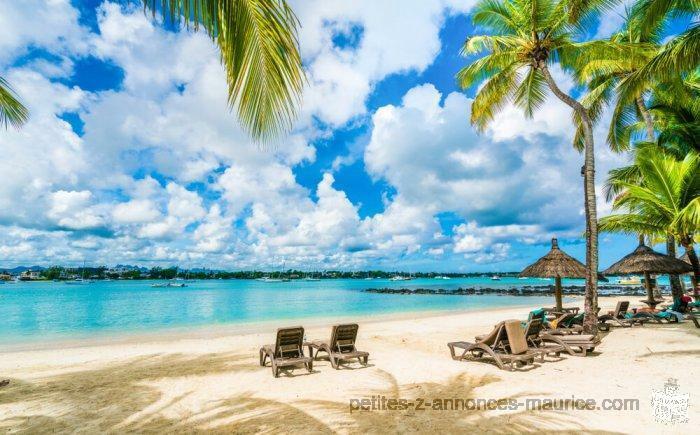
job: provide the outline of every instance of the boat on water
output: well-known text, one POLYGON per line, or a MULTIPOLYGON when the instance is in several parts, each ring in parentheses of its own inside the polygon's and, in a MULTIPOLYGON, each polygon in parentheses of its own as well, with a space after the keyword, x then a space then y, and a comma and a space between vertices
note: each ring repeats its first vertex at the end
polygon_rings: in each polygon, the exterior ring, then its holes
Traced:
POLYGON ((394 276, 390 278, 390 281, 407 281, 412 279, 411 277, 401 276, 394 276))
POLYGON ((307 277, 303 279, 306 281, 320 281, 320 279, 319 278, 307 277))
POLYGON ((255 280, 257 281, 269 283, 274 282, 282 282, 289 281, 289 279, 274 278, 266 277, 262 277, 264 278, 259 278, 255 280))
POLYGON ((149 287, 156 288, 180 288, 187 287, 187 285, 183 282, 169 282, 165 283, 154 283, 149 287))
POLYGON ((72 285, 81 285, 93 283, 96 282, 93 280, 80 278, 76 278, 76 279, 63 282, 65 283, 63 284, 72 285))
POLYGON ((500 276, 496 275, 495 275, 491 277, 491 280, 495 281, 499 281, 501 279, 500 276))
POLYGON ((635 276, 627 276, 629 277, 625 277, 619 278, 618 283, 620 285, 641 286, 642 282, 640 278, 635 276))
POLYGON ((434 279, 443 280, 450 280, 451 278, 447 276, 435 276, 434 279))

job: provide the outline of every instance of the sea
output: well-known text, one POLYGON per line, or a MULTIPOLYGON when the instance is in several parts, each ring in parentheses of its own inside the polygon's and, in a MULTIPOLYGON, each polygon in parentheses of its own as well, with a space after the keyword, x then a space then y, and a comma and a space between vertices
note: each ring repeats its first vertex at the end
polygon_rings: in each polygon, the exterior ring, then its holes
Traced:
MULTIPOLYGON (((545 279, 522 279, 504 277, 497 281, 484 277, 446 279, 418 278, 406 281, 394 281, 387 279, 324 279, 315 281, 299 280, 272 282, 252 280, 200 280, 184 282, 185 287, 152 287, 161 282, 150 280, 112 280, 70 285, 63 282, 46 281, 30 282, 10 282, 0 285, 0 342, 17 342, 89 337, 112 334, 165 331, 172 329, 202 328, 212 325, 252 324, 258 322, 278 322, 281 326, 301 322, 305 319, 331 319, 432 312, 464 311, 513 306, 552 306, 552 296, 521 296, 493 293, 467 296, 378 294, 365 292, 368 288, 448 289, 469 288, 505 289, 526 286, 540 286, 553 283, 545 279)), ((584 285, 582 280, 564 280, 563 285, 584 285)))

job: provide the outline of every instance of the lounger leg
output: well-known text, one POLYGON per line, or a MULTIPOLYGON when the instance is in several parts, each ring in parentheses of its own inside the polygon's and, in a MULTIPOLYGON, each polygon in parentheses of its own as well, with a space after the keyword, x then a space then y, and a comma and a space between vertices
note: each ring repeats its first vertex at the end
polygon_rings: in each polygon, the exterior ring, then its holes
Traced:
POLYGON ((266 364, 267 352, 263 351, 265 350, 261 348, 260 351, 260 365, 264 367, 266 364))
POLYGON ((274 359, 271 360, 272 366, 273 377, 278 378, 279 376, 279 372, 276 363, 274 359))

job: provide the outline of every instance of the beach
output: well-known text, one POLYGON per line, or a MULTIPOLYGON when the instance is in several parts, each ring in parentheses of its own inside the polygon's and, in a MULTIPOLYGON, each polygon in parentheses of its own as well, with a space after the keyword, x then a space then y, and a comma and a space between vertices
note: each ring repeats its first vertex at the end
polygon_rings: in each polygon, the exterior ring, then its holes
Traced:
MULTIPOLYGON (((316 361, 312 374, 301 368, 274 378, 269 367, 258 366, 258 347, 273 342, 275 328, 294 324, 266 322, 252 329, 201 328, 190 334, 186 331, 127 335, 116 337, 9 346, 1 351, 0 374, 12 382, 0 390, 0 430, 10 432, 153 432, 323 432, 360 433, 474 430, 503 433, 529 431, 597 431, 627 433, 668 433, 692 429, 700 419, 700 410, 694 403, 700 387, 696 365, 700 349, 700 331, 690 323, 612 329, 589 357, 549 357, 531 370, 508 372, 488 363, 452 361, 446 342, 472 339, 474 335, 486 332, 500 319, 525 319, 530 307, 524 299, 523 306, 465 312, 435 313, 361 318, 357 347, 370 353, 368 367, 353 363, 335 371, 327 360, 316 361), (679 393, 689 393, 688 422, 669 426, 655 421, 651 401, 655 390, 663 391, 669 378, 675 378, 679 393), (595 401, 595 407, 635 406, 629 410, 571 409, 578 400, 595 401), (538 407, 529 399, 556 401, 570 404, 569 409, 525 409, 538 407), (414 405, 402 410, 386 409, 389 399, 403 400, 414 405), (463 409, 432 409, 451 406, 447 399, 464 399, 463 409), (514 405, 507 409, 494 409, 497 402, 514 405)), ((328 338, 333 321, 309 321, 305 332, 309 339, 328 338)), ((619 298, 600 298, 603 311, 612 309, 619 298)), ((567 305, 582 305, 581 299, 567 305)))

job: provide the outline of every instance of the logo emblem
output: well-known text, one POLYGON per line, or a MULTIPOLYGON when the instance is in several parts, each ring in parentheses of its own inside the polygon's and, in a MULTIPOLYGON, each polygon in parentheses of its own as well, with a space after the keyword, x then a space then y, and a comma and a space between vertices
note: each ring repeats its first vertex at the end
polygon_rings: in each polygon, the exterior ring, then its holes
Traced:
POLYGON ((671 378, 664 384, 664 390, 652 390, 652 398, 651 403, 654 417, 657 422, 667 424, 688 423, 689 393, 684 393, 680 392, 677 379, 671 378))

